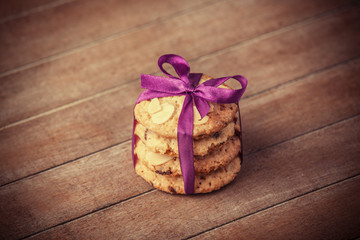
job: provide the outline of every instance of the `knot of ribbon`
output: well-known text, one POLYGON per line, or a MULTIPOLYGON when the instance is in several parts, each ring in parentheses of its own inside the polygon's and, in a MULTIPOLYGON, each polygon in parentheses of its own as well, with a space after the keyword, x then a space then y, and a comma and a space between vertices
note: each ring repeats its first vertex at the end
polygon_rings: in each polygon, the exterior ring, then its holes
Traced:
MULTIPOLYGON (((211 79, 199 85, 202 73, 190 73, 190 68, 185 59, 177 55, 171 54, 160 56, 158 63, 160 70, 169 77, 165 77, 141 74, 141 88, 147 89, 139 95, 136 104, 142 101, 154 98, 185 95, 185 98, 178 122, 177 131, 177 138, 180 163, 184 185, 185 194, 193 194, 195 178, 193 148, 193 117, 194 119, 193 105, 194 103, 202 118, 209 112, 210 106, 208 101, 218 103, 236 103, 239 109, 238 103, 246 88, 247 84, 247 80, 242 76, 238 75, 211 79), (230 78, 237 80, 241 85, 242 89, 232 89, 218 88, 222 83, 226 82, 230 78), (164 63, 170 64, 174 69, 178 77, 172 75, 163 68, 164 63)), ((136 163, 134 155, 135 139, 133 133, 132 151, 134 167, 136 163)))

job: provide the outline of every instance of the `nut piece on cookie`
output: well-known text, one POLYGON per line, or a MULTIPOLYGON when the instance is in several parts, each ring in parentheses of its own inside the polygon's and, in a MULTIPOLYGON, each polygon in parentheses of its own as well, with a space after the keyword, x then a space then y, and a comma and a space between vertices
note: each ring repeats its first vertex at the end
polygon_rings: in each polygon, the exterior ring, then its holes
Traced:
POLYGON ((165 122, 170 119, 170 118, 173 114, 175 109, 174 110, 174 106, 168 103, 164 103, 163 105, 162 103, 162 110, 151 115, 151 119, 154 123, 159 124, 161 124, 165 122))
POLYGON ((166 155, 155 153, 149 151, 146 153, 146 157, 147 161, 153 165, 157 166, 165 163, 171 160, 173 157, 166 155))
POLYGON ((209 112, 213 112, 214 110, 214 105, 211 103, 209 103, 210 107, 209 112))
POLYGON ((158 112, 161 111, 162 107, 161 108, 160 102, 158 98, 155 98, 151 99, 151 100, 148 106, 148 110, 149 114, 153 114, 158 112))

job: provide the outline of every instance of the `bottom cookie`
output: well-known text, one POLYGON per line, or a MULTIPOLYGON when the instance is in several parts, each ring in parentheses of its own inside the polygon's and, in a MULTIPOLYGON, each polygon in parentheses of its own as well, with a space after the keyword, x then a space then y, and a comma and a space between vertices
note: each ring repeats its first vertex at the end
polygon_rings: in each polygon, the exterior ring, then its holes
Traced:
MULTIPOLYGON (((195 193, 205 193, 215 191, 228 184, 235 178, 241 167, 240 162, 240 158, 236 157, 227 165, 205 175, 195 175, 195 193)), ((183 181, 182 176, 173 176, 163 175, 156 173, 152 171, 144 165, 139 158, 134 170, 149 183, 154 187, 160 190, 174 194, 185 194, 183 181)))

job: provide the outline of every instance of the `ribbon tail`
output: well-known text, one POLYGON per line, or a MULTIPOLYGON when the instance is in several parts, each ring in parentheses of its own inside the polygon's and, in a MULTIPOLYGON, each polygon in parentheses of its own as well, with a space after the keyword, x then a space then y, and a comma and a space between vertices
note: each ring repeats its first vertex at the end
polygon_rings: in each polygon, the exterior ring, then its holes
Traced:
POLYGON ((138 137, 139 136, 135 135, 135 130, 137 122, 137 121, 135 117, 135 110, 134 112, 137 103, 141 101, 139 101, 141 96, 142 95, 140 95, 136 103, 133 108, 133 122, 132 139, 132 155, 133 165, 134 169, 136 167, 137 159, 138 159, 134 152, 136 143, 137 143, 138 137))
POLYGON ((136 122, 135 117, 133 121, 133 125, 132 140, 132 153, 133 165, 135 169, 136 164, 136 160, 134 152, 134 150, 136 142, 136 137, 134 133, 136 124, 136 122))
POLYGON ((193 149, 193 119, 194 115, 193 110, 193 98, 191 94, 187 93, 185 97, 184 104, 179 118, 177 132, 177 136, 180 162, 184 185, 185 193, 188 194, 193 194, 194 192, 195 172, 194 168, 193 149))
POLYGON ((243 147, 242 134, 242 130, 241 117, 239 103, 237 103, 238 113, 238 117, 240 129, 239 137, 240 141, 240 146, 241 144, 240 148, 241 146, 239 157, 240 157, 241 165, 243 164, 243 160, 244 154, 243 147))
POLYGON ((201 116, 201 118, 204 118, 207 114, 209 111, 210 107, 209 103, 205 100, 199 97, 198 98, 195 94, 194 99, 194 101, 195 105, 201 116))

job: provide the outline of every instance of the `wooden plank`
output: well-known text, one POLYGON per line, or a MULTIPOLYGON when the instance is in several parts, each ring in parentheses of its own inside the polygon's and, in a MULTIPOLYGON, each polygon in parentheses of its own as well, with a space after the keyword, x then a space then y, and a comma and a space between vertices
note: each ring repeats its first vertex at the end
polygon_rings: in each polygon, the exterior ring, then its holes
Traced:
POLYGON ((45 231, 33 237, 35 239, 70 239, 74 238, 89 239, 112 239, 120 237, 132 239, 183 238, 225 223, 289 199, 320 188, 343 179, 360 173, 360 165, 358 160, 360 156, 360 150, 358 144, 360 133, 360 115, 351 119, 292 140, 254 154, 247 158, 239 175, 232 184, 221 190, 210 194, 191 196, 176 196, 157 191, 152 192, 94 213, 45 231))
MULTIPOLYGON (((158 38, 150 44, 130 43, 139 41, 144 30, 130 36, 121 38, 114 43, 110 42, 77 54, 8 76, 2 79, 0 91, 1 101, 0 127, 8 124, 49 110, 122 84, 132 79, 138 78, 140 73, 150 73, 157 70, 156 61, 158 56, 173 47, 173 43, 166 46, 165 41, 176 41, 170 35, 163 37, 167 39, 158 38), (143 49, 137 51, 131 51, 136 46, 143 49), (128 46, 121 49, 115 49, 121 45, 128 46), (118 52, 123 52, 120 57, 118 52)), ((360 47, 358 43, 360 39, 360 31, 356 24, 359 20, 358 9, 354 9, 321 19, 308 25, 293 29, 245 46, 239 46, 228 52, 197 61, 192 61, 191 65, 194 72, 204 72, 217 76, 223 76, 241 73, 249 78, 250 84, 246 94, 253 94, 291 79, 305 75, 323 68, 360 55, 360 47), (346 44, 338 44, 340 40, 346 44), (276 61, 271 60, 277 55, 276 61), (295 44, 299 42, 303 44, 295 44)), ((202 47, 187 44, 184 49, 192 50, 183 56, 192 58, 198 56, 202 47)), ((202 16, 201 20, 212 14, 208 11, 204 11, 193 17, 202 16)), ((249 37, 255 33, 244 33, 244 37, 249 37)), ((192 24, 184 32, 191 32, 192 24)), ((151 30, 156 33, 154 26, 146 35, 150 35, 151 30)), ((184 23, 181 16, 178 24, 184 23)), ((199 25, 198 20, 193 22, 193 25, 199 25)), ((200 28, 196 32, 205 31, 200 28)))
POLYGON ((31 14, 46 9, 62 4, 63 4, 68 2, 72 0, 56 0, 58 1, 50 0, 39 0, 17 1, 11 1, 7 0, 9 1, 0 1, 0 23, 31 14))
POLYGON ((303 196, 280 205, 241 219, 219 228, 196 237, 194 239, 221 239, 225 236, 230 239, 314 239, 353 239, 360 235, 360 197, 358 193, 360 192, 360 176, 351 179, 303 196))
MULTIPOLYGON (((135 173, 130 170, 132 166, 130 158, 130 147, 128 143, 65 165, 20 181, 4 186, 0 190, 0 201, 6 206, 0 214, 9 217, 3 217, 8 223, 5 227, 11 229, 9 235, 23 236, 60 223, 65 220, 75 218, 89 212, 133 195, 139 194, 148 189, 148 185, 144 182, 134 180, 135 173), (26 209, 26 214, 14 214, 17 209, 26 209), (24 190, 31 200, 23 201, 24 190), (66 195, 67 202, 62 197, 58 200, 49 201, 49 199, 58 198, 66 195), (111 188, 118 188, 114 186, 119 186, 119 191, 111 192, 111 188), (129 183, 140 184, 140 186, 129 187, 129 183), (120 169, 125 169, 123 173, 115 174, 120 169), (102 179, 98 176, 110 176, 110 178, 102 179), (74 181, 87 184, 74 185, 74 181), (80 194, 81 199, 76 200, 80 194), (94 184, 93 189, 89 185, 94 184), (64 201, 60 205, 58 201, 64 201), (37 210, 41 206, 41 211, 37 210)), ((278 181, 291 178, 293 171, 312 181, 302 180, 314 187, 321 186, 324 179, 336 179, 356 173, 359 169, 357 158, 359 151, 355 140, 358 135, 360 128, 358 116, 357 121, 353 120, 345 124, 340 124, 330 133, 317 133, 291 144, 287 143, 282 147, 260 152, 245 159, 245 164, 241 176, 246 173, 247 169, 257 172, 260 166, 267 165, 265 171, 286 170, 290 166, 282 164, 290 158, 295 162, 300 158, 299 162, 300 166, 292 167, 291 171, 282 173, 276 172, 265 175, 263 180, 272 183, 271 174, 279 174, 278 181), (312 158, 316 149, 318 154, 314 154, 319 162, 306 162, 308 158, 312 158), (325 169, 323 159, 330 155, 334 157, 328 162, 325 169), (311 174, 316 174, 317 168, 322 169, 318 175, 319 179, 315 180, 311 174), (270 162, 281 157, 281 163, 272 165, 270 162), (336 144, 347 146, 343 149, 335 149, 336 144), (345 152, 349 154, 346 158, 341 157, 345 152), (313 172, 307 173, 306 169, 314 169, 313 172), (341 137, 335 138, 331 137, 336 134, 341 137), (344 166, 340 166, 344 161, 348 162, 344 166), (295 157, 292 149, 296 149, 295 157), (276 169, 269 170, 270 166, 276 169), (257 161, 256 165, 251 165, 257 161)), ((268 144, 274 145, 279 139, 273 137, 277 131, 287 125, 291 128, 291 118, 282 118, 277 122, 273 121, 278 117, 275 113, 267 118, 269 123, 276 124, 267 130, 263 129, 261 136, 275 141, 268 144)), ((318 81, 325 80, 320 87, 330 86, 334 78, 342 79, 339 74, 334 71, 328 71, 328 73, 320 75, 309 83, 313 84, 318 81)), ((16 170, 35 170, 48 165, 44 155, 44 160, 36 166, 36 159, 31 159, 30 164, 22 163, 12 166, 16 170)), ((354 72, 349 66, 338 67, 338 72, 352 74, 353 78, 346 76, 344 86, 357 88, 352 83, 357 81, 358 72, 354 72)), ((326 106, 329 98, 319 93, 317 102, 307 102, 303 103, 305 110, 310 105, 326 106)), ((296 189, 291 186, 294 181, 290 180, 278 190, 288 193, 291 188, 294 194, 301 192, 301 184, 296 189)), ((300 82, 288 86, 280 91, 286 96, 297 91, 301 86, 300 82)), ((111 128, 105 131, 105 126, 99 124, 110 140, 110 132, 114 134, 113 138, 123 133, 117 131, 120 127, 111 128)), ((259 185, 249 185, 256 191, 272 196, 270 190, 262 190, 265 184, 259 185)), ((61 145, 60 150, 54 150, 55 156, 62 150, 70 147, 62 145, 62 141, 55 143, 47 140, 49 147, 61 145)), ((343 98, 342 108, 351 108, 351 103, 359 97, 343 98)), ((264 103, 257 99, 258 105, 251 107, 250 116, 255 112, 262 111, 264 103)), ((291 98, 282 100, 292 106, 296 106, 302 104, 296 99, 291 98)), ((293 137, 293 133, 288 127, 282 130, 288 134, 283 140, 293 137)), ((319 121, 327 124, 337 120, 326 115, 319 114, 330 122, 319 121)), ((86 149, 86 144, 80 139, 72 143, 86 149)), ((122 119, 129 122, 127 126, 119 126, 129 133, 131 116, 128 120, 122 119)), ((339 96, 345 92, 344 88, 337 88, 339 93, 333 97, 339 96)), ((316 115, 316 106, 313 112, 307 113, 302 111, 303 115, 316 115)), ((46 152, 39 143, 35 143, 40 152, 46 152)), ((278 106, 278 99, 274 99, 273 105, 278 106)), ((108 112, 103 112, 98 115, 112 115, 108 112)), ((336 112, 334 108, 329 105, 329 111, 336 112)), ((71 135, 75 131, 63 130, 71 135)), ((245 131, 245 135, 258 133, 245 131)), ((304 119, 310 126, 311 119, 304 119)), ((118 121, 119 117, 114 117, 114 121, 118 121)), ((258 136, 249 136, 250 140, 258 136)), ((118 116, 126 116, 124 112, 118 116)), ((95 140, 100 138, 93 135, 95 140)), ((85 110, 92 110, 88 106, 85 110)), ((62 117, 67 114, 58 114, 62 117)), ((51 132, 50 128, 44 130, 51 132)), ((97 106, 101 107, 102 101, 97 106)), ((268 123, 263 125, 268 128, 268 123)), ((90 144, 87 148, 94 147, 90 144)), ((310 88, 310 84, 304 84, 310 88)), ((92 132, 92 128, 86 131, 92 132)), ((65 159, 65 153, 61 153, 65 159)), ((17 159, 11 159, 13 163, 17 159)), ((348 116, 353 113, 347 112, 348 116)))
POLYGON ((253 95, 280 84, 286 82, 290 79, 295 79, 312 73, 344 61, 360 56, 360 35, 360 28, 357 23, 360 21, 359 8, 355 8, 338 14, 320 19, 315 22, 310 22, 287 31, 272 35, 263 39, 256 39, 252 42, 227 49, 218 53, 208 55, 198 61, 193 62, 191 66, 194 72, 205 72, 211 76, 226 76, 240 74, 244 75, 251 81, 244 97, 253 95))
MULTIPOLYGON (((109 94, 101 96, 41 118, 36 119, 14 127, 5 129, 0 132, 0 154, 3 158, 1 167, 0 183, 4 184, 48 168, 130 139, 132 126, 132 111, 133 105, 140 91, 138 82, 133 82, 109 94)), ((358 80, 360 59, 349 63, 278 89, 273 90, 263 95, 246 99, 242 103, 245 154, 312 130, 359 113, 360 98, 359 94, 360 84, 358 80)))
POLYGON ((139 85, 133 83, 122 87, 119 91, 100 97, 95 98, 91 100, 38 119, 22 124, 13 128, 9 128, 0 132, 0 154, 2 157, 2 163, 0 166, 0 182, 3 184, 71 160, 125 141, 131 139, 132 113, 132 108, 140 92, 139 85))
POLYGON ((243 113, 242 123, 244 130, 244 148, 246 153, 253 152, 275 143, 283 141, 291 137, 297 136, 333 122, 338 121, 352 115, 360 113, 360 82, 356 75, 360 73, 360 58, 355 61, 350 62, 343 66, 334 68, 308 77, 302 81, 296 82, 290 86, 285 86, 277 88, 265 93, 243 101, 242 106, 242 115, 243 113))
POLYGON ((181 2, 174 0, 169 1, 155 0, 151 2, 151 8, 147 0, 131 1, 104 0, 100 2, 96 0, 79 0, 28 16, 4 23, 0 25, 0 53, 7 58, 0 58, 0 73, 22 65, 65 51, 114 34, 119 33, 166 16, 206 3, 206 0, 194 1, 187 0, 181 2))
POLYGON ((0 189, 0 202, 2 207, 0 209, 0 239, 10 239, 20 238, 46 228, 100 208, 128 198, 151 189, 149 185, 145 184, 134 173, 129 152, 131 147, 129 142, 128 142, 73 162, 45 172, 41 174, 17 183, 9 185, 0 189))

